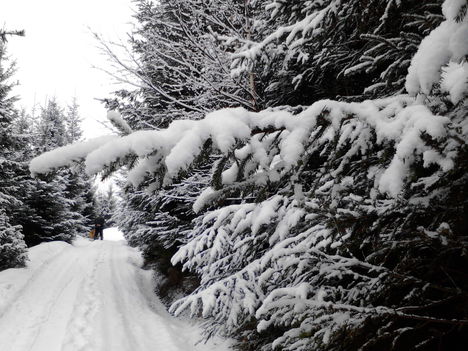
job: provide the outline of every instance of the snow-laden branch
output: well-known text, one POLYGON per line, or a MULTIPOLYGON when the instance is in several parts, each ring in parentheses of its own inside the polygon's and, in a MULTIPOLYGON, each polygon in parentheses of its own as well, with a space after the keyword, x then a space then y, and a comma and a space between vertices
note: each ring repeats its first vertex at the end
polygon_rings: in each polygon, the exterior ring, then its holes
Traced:
POLYGON ((107 115, 107 118, 119 131, 125 135, 133 132, 132 128, 130 127, 126 121, 122 118, 121 114, 116 111, 109 111, 107 115))
POLYGON ((110 142, 118 138, 115 136, 101 136, 93 139, 64 146, 45 153, 33 159, 30 163, 29 169, 33 175, 47 173, 60 167, 72 165, 74 163, 82 161, 93 151, 110 142))
POLYGON ((278 28, 261 42, 254 45, 249 49, 233 55, 234 58, 246 58, 251 60, 256 58, 267 45, 283 38, 286 45, 292 47, 298 46, 298 44, 295 40, 299 41, 308 35, 319 27, 326 16, 330 12, 336 10, 337 4, 339 4, 340 0, 333 1, 320 11, 313 12, 300 21, 289 26, 278 28))
MULTIPOLYGON (((206 141, 211 140, 214 148, 227 156, 241 142, 242 147, 235 151, 237 160, 250 155, 259 168, 255 173, 256 178, 263 173, 263 178, 272 180, 290 171, 306 153, 305 146, 320 128, 321 137, 314 141, 314 149, 324 148, 335 135, 340 135, 337 148, 348 145, 348 150, 335 173, 340 171, 353 156, 366 153, 375 134, 377 145, 394 144, 395 153, 390 162, 374 175, 378 178, 375 185, 377 189, 394 197, 398 196, 408 176, 411 165, 421 156, 425 166, 437 165, 446 173, 453 165, 453 154, 444 155, 438 149, 434 149, 423 140, 423 134, 440 141, 447 135, 448 119, 431 113, 427 107, 416 103, 409 96, 399 96, 386 99, 351 103, 323 100, 314 104, 295 117, 287 111, 264 111, 257 113, 247 111, 243 108, 219 110, 209 114, 201 121, 184 120, 174 121, 167 129, 156 131, 139 131, 120 138, 106 139, 89 144, 75 145, 51 151, 48 155, 32 161, 31 168, 32 173, 43 173, 58 167, 68 165, 72 161, 86 156, 86 169, 89 174, 95 174, 128 156, 135 155, 143 159, 156 154, 166 172, 164 184, 170 184, 180 171, 187 169, 201 152, 206 141), (271 138, 265 138, 254 131, 272 129, 284 131, 274 137, 278 148, 271 149, 271 138)), ((224 174, 224 182, 241 177, 238 170, 232 169, 224 174)), ((148 173, 144 166, 143 173, 148 173)))

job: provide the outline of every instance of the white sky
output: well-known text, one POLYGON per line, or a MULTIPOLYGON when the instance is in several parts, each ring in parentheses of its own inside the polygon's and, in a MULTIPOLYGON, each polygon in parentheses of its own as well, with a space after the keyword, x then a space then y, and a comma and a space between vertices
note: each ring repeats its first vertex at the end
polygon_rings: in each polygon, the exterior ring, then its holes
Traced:
POLYGON ((104 67, 108 66, 107 60, 100 52, 91 31, 99 33, 105 38, 112 40, 126 40, 126 35, 131 29, 132 15, 131 0, 0 0, 0 26, 10 30, 23 28, 26 32, 26 37, 9 37, 7 49, 11 58, 17 60, 17 72, 14 78, 20 81, 20 86, 14 91, 21 99, 20 104, 30 111, 35 102, 42 105, 48 97, 55 96, 64 108, 75 95, 80 106, 80 114, 84 120, 83 129, 87 138, 110 133, 96 120, 105 120, 106 111, 99 102, 93 99, 108 97, 110 92, 118 88, 110 77, 92 66, 104 67))

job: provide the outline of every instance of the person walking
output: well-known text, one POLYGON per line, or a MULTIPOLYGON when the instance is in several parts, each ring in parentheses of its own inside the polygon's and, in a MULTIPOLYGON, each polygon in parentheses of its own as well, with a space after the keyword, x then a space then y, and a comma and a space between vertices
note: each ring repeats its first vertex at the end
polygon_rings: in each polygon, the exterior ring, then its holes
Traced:
POLYGON ((95 225, 95 232, 94 239, 96 240, 98 239, 103 240, 103 234, 104 224, 105 222, 103 217, 101 215, 94 219, 96 220, 94 221, 95 225))

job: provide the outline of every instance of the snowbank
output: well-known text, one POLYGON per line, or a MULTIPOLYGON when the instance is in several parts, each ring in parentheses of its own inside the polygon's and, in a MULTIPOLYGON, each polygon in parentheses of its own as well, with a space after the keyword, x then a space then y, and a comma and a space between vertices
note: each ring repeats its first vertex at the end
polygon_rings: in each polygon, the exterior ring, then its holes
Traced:
POLYGON ((33 247, 29 249, 29 261, 26 268, 14 268, 5 270, 0 273, 0 318, 13 300, 16 298, 32 279, 37 272, 46 268, 53 260, 56 257, 72 247, 71 245, 64 242, 52 242, 48 243, 44 243, 33 247))

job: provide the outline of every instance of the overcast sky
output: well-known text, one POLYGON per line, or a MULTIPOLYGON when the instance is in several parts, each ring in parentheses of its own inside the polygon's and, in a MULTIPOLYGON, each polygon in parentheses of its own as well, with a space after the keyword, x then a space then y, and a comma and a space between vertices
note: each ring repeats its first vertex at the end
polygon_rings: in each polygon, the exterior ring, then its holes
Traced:
POLYGON ((85 134, 87 138, 109 133, 96 121, 105 119, 106 110, 94 98, 106 97, 117 87, 110 77, 91 66, 107 67, 107 60, 100 52, 90 30, 99 33, 105 38, 112 40, 126 39, 126 33, 131 30, 132 15, 131 0, 0 0, 0 26, 10 30, 15 29, 25 29, 26 37, 10 37, 7 48, 10 56, 17 61, 17 72, 14 78, 21 82, 15 93, 21 97, 21 105, 31 109, 35 102, 42 105, 48 97, 55 96, 62 105, 69 103, 73 96, 77 97, 84 123, 85 134))

